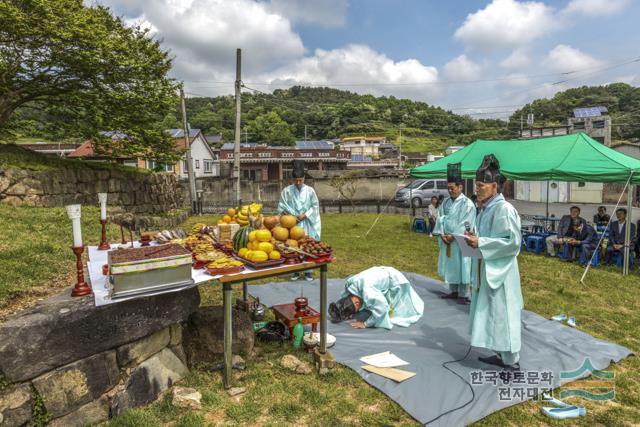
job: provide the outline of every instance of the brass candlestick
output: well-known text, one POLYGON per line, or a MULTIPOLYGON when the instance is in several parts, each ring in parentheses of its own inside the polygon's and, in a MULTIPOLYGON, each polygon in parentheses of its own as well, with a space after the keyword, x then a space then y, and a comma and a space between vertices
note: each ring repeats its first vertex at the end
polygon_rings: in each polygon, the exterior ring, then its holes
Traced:
POLYGON ((79 297, 89 295, 92 293, 91 287, 85 282, 84 277, 84 271, 82 259, 82 256, 84 249, 83 245, 79 247, 72 247, 72 251, 73 251, 76 257, 77 282, 71 293, 72 297, 79 297))
POLYGON ((107 223, 106 219, 101 219, 100 221, 102 228, 100 245, 98 246, 98 250, 108 250, 110 249, 110 245, 107 240, 106 235, 106 223, 107 223))

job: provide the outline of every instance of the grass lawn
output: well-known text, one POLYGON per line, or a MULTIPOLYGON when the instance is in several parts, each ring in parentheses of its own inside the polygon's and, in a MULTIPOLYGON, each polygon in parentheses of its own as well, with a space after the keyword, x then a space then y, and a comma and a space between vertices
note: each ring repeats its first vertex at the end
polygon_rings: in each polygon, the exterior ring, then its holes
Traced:
MULTIPOLYGON (((342 366, 326 377, 292 375, 278 365, 283 354, 292 353, 303 359, 308 356, 302 352, 295 352, 288 346, 258 344, 256 356, 247 361, 247 370, 234 372, 235 384, 247 388, 247 393, 233 399, 223 391, 221 373, 195 369, 182 383, 197 389, 203 394, 203 411, 193 411, 172 407, 170 395, 146 408, 131 411, 105 424, 109 426, 130 426, 273 425, 290 425, 300 419, 300 425, 419 425, 397 405, 368 385, 349 369, 342 366)), ((600 268, 591 270, 585 285, 578 284, 583 269, 540 256, 524 254, 519 258, 526 308, 547 317, 561 312, 576 316, 579 329, 597 337, 618 343, 637 351, 640 347, 640 279, 637 273, 624 279, 616 269, 600 268)), ((36 292, 40 295, 71 282, 73 272, 69 244, 71 227, 63 209, 8 208, 0 206, 0 222, 3 226, 0 242, 0 301, 12 297, 19 302, 23 295, 36 292)), ((374 265, 386 265, 435 277, 437 250, 435 239, 408 231, 408 216, 383 215, 369 235, 364 236, 376 217, 372 214, 323 214, 323 238, 333 245, 338 260, 329 269, 329 277, 343 277, 374 265)), ((561 425, 640 425, 640 362, 636 356, 611 367, 615 374, 616 400, 602 403, 574 400, 588 407, 588 416, 574 421, 554 422, 540 414, 539 403, 526 403, 498 412, 476 423, 482 426, 561 425)), ((83 208, 83 231, 88 242, 98 242, 97 208, 83 208)), ((204 304, 220 304, 221 288, 213 284, 200 287, 204 304)), ((186 229, 195 222, 214 222, 217 216, 192 217, 182 226, 186 229)), ((109 233, 115 239, 117 232, 114 226, 109 233)))
POLYGON ((425 154, 429 152, 435 155, 443 154, 448 147, 452 145, 456 145, 455 140, 447 137, 440 137, 436 136, 428 137, 407 137, 403 136, 401 144, 396 140, 395 145, 401 145, 402 153, 413 152, 425 154))

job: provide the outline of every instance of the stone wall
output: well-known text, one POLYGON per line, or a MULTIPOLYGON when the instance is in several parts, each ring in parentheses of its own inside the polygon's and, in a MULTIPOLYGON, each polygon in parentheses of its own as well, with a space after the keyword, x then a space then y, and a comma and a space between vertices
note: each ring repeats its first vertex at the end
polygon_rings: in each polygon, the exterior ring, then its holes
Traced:
MULTIPOLYGON (((397 190, 409 183, 411 179, 394 176, 366 177, 357 179, 357 190, 354 198, 356 202, 380 201, 385 203, 394 196, 397 190)), ((203 189, 203 206, 231 206, 235 199, 234 180, 223 178, 205 178, 197 180, 197 185, 203 189)), ((241 198, 246 201, 261 201, 267 204, 277 203, 283 188, 292 183, 288 181, 278 181, 256 182, 241 180, 241 198)), ((330 185, 330 178, 323 177, 310 179, 306 183, 313 186, 321 203, 335 202, 341 199, 337 190, 330 185)), ((181 182, 184 199, 188 200, 189 196, 187 182, 181 182)))
POLYGON ((134 170, 130 171, 119 169, 100 169, 86 168, 37 171, 14 168, 0 169, 0 203, 17 206, 22 205, 46 207, 58 207, 73 203, 97 205, 97 192, 108 192, 108 205, 121 206, 126 210, 137 214, 162 213, 183 207, 183 194, 174 175, 161 173, 142 173, 134 170))
POLYGON ((165 390, 188 373, 187 360, 182 344, 183 328, 192 313, 198 310, 200 299, 197 288, 183 291, 136 299, 99 307, 94 306, 93 297, 71 298, 68 291, 12 318, 0 326, 0 426, 22 426, 32 423, 37 415, 39 422, 47 419, 51 426, 79 426, 101 422, 128 409, 146 404, 154 400, 165 390))

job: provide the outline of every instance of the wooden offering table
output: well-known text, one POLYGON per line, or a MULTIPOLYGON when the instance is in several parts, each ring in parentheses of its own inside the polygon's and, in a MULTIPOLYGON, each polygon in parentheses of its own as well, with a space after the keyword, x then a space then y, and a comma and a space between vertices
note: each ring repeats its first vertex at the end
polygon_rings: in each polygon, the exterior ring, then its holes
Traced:
POLYGON ((298 317, 301 317, 303 325, 311 323, 313 332, 317 332, 317 325, 320 321, 320 313, 312 308, 307 306, 304 313, 297 313, 296 308, 294 303, 286 304, 274 305, 272 308, 276 318, 284 323, 289 329, 291 336, 293 336, 293 328, 298 322, 298 317))

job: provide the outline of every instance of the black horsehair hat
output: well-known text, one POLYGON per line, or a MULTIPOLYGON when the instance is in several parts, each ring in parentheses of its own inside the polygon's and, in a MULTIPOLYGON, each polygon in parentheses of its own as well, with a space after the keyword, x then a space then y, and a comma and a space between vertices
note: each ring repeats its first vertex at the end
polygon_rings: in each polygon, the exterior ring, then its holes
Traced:
POLYGON ((460 162, 456 163, 447 163, 447 182, 450 183, 460 184, 464 181, 462 180, 461 163, 460 162))
POLYGON ((292 166, 292 170, 293 168, 292 174, 293 178, 303 178, 305 175, 305 170, 304 161, 302 160, 294 160, 292 166))
POLYGON ((500 165, 498 160, 493 154, 489 154, 484 156, 481 166, 477 169, 476 174, 476 181, 487 183, 492 183, 494 182, 500 185, 500 184, 504 183, 505 179, 500 170, 500 165))

